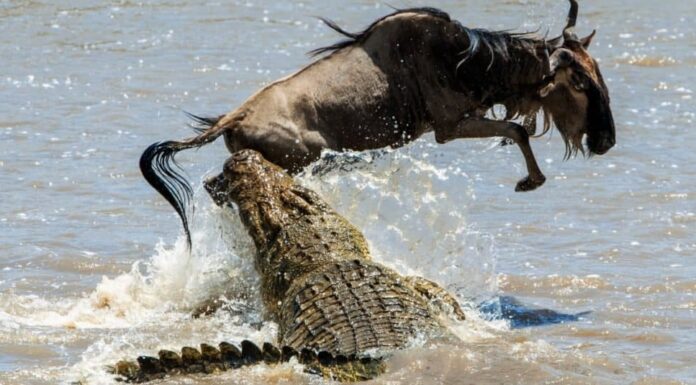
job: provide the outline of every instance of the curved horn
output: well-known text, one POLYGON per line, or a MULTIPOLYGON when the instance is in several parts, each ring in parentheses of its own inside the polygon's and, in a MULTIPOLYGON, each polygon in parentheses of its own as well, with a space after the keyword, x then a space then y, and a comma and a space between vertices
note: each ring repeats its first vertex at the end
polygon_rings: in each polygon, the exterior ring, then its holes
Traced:
POLYGON ((563 36, 565 40, 569 40, 578 41, 578 37, 575 33, 574 28, 576 24, 579 6, 576 0, 570 0, 571 5, 567 21, 567 24, 563 31, 563 36))

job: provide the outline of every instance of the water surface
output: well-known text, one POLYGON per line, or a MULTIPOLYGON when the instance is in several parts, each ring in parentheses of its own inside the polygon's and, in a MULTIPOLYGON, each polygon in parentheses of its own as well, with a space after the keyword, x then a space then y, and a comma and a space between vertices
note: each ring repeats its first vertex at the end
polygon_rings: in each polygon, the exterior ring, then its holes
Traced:
MULTIPOLYGON (((201 342, 273 340, 276 326, 262 322, 250 242, 235 213, 217 210, 199 187, 203 177, 217 172, 228 155, 221 143, 179 156, 197 189, 193 255, 186 254, 179 222, 169 205, 144 182, 136 166, 140 153, 153 141, 191 136, 181 109, 214 116, 235 108, 258 88, 311 62, 304 53, 338 38, 311 16, 328 16, 352 31, 391 11, 385 4, 366 1, 306 1, 302 2, 154 0, 148 1, 0 1, 0 192, 0 384, 113 383, 102 367, 120 359, 201 342), (222 294, 233 301, 235 311, 193 321, 188 314, 199 301, 222 294)), ((525 170, 517 147, 499 147, 496 140, 460 141, 438 147, 430 135, 409 146, 365 161, 350 172, 337 170, 318 176, 309 172, 300 178, 366 233, 376 259, 405 273, 422 275, 446 285, 467 307, 468 321, 452 326, 462 341, 452 346, 419 345, 392 358, 388 372, 374 384, 691 384, 696 376, 696 240, 696 158, 694 154, 696 35, 694 2, 670 0, 658 2, 608 0, 582 3, 578 29, 581 35, 599 29, 591 51, 598 59, 611 92, 619 145, 606 156, 563 161, 563 146, 557 132, 532 142, 548 181, 537 193, 517 194, 512 189, 525 170), (489 321, 476 310, 476 305, 497 295, 513 296, 524 303, 572 314, 592 311, 578 322, 518 329, 503 321, 489 321)), ((558 33, 565 22, 566 1, 487 1, 473 0, 432 2, 468 26, 558 33)), ((290 363, 275 368, 257 367, 218 376, 167 380, 161 383, 183 384, 246 383, 322 383, 290 363)), ((422 5, 396 1, 395 6, 422 5)))

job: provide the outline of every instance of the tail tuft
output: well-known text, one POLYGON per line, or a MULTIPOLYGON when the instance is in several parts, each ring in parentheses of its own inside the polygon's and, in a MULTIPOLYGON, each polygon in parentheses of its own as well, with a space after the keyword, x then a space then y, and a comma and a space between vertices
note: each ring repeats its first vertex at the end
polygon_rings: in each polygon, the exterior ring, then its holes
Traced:
POLYGON ((162 195, 174 208, 180 217, 186 234, 189 250, 191 247, 191 237, 188 223, 187 210, 192 199, 193 192, 189 184, 181 173, 183 171, 176 161, 174 155, 181 149, 178 142, 169 141, 154 143, 145 150, 140 159, 140 168, 143 175, 150 185, 162 195))
POLYGON ((150 185, 156 189, 174 208, 182 221, 187 239, 188 248, 191 249, 191 236, 188 224, 187 213, 193 194, 191 187, 181 173, 181 169, 176 162, 174 155, 180 151, 192 148, 199 148, 215 140, 222 135, 228 127, 218 124, 222 118, 207 118, 189 114, 192 119, 198 123, 197 130, 201 133, 197 136, 183 141, 175 141, 157 142, 146 149, 140 159, 140 168, 143 175, 150 185))
POLYGON ((205 117, 192 114, 188 112, 184 111, 184 114, 194 122, 188 125, 196 132, 201 134, 215 126, 224 116, 223 115, 216 117, 205 117))

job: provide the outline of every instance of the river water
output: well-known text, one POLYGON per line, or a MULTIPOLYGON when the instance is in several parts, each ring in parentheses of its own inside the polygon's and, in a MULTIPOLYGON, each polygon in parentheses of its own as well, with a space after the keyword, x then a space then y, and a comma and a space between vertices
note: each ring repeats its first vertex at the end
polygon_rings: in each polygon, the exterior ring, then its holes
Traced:
MULTIPOLYGON (((199 186, 203 177, 217 172, 228 155, 221 142, 178 157, 196 187, 193 254, 186 253, 179 222, 169 205, 144 182, 136 166, 142 150, 153 141, 191 136, 183 110, 211 116, 232 110, 260 87, 312 61, 304 53, 338 38, 312 16, 328 16, 352 31, 391 11, 383 2, 310 0, 302 2, 178 0, 130 1, 0 0, 0 384, 115 383, 103 367, 123 358, 203 342, 272 341, 276 328, 260 319, 257 279, 251 261, 253 250, 235 212, 216 209, 199 186), (189 312, 203 299, 225 295, 234 311, 192 320, 189 312)), ((548 181, 540 190, 523 195, 512 191, 525 170, 517 147, 499 147, 496 140, 459 141, 438 147, 430 135, 404 148, 386 153, 339 156, 338 163, 358 163, 316 175, 309 170, 301 178, 366 233, 376 259, 403 272, 422 275, 446 285, 467 308, 468 321, 451 325, 462 341, 451 345, 419 344, 389 360, 389 371, 374 384, 696 384, 696 168, 693 89, 696 85, 696 5, 691 1, 582 1, 578 28, 581 35, 599 29, 591 52, 598 58, 611 92, 619 145, 606 156, 563 161, 564 149, 557 132, 532 142, 548 181), (499 295, 513 296, 525 304, 571 313, 592 311, 578 322, 517 329, 504 321, 490 321, 476 311, 476 304, 499 295)), ((467 26, 559 33, 568 8, 565 1, 475 0, 433 2, 467 26)), ((216 376, 164 380, 168 384, 289 384, 322 383, 291 363, 275 367, 262 366, 216 376)), ((421 5, 396 0, 393 6, 421 5)))

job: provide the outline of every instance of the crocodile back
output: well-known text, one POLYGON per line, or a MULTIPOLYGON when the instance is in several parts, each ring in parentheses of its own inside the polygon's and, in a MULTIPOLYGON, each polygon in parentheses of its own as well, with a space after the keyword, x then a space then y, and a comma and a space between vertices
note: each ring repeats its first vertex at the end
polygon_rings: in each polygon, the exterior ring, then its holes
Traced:
POLYGON ((344 260, 330 263, 298 280, 291 287, 286 300, 281 304, 280 343, 297 349, 308 348, 344 355, 363 355, 373 349, 388 351, 403 347, 414 337, 420 334, 442 329, 424 297, 414 290, 395 272, 379 264, 363 260, 344 260))

